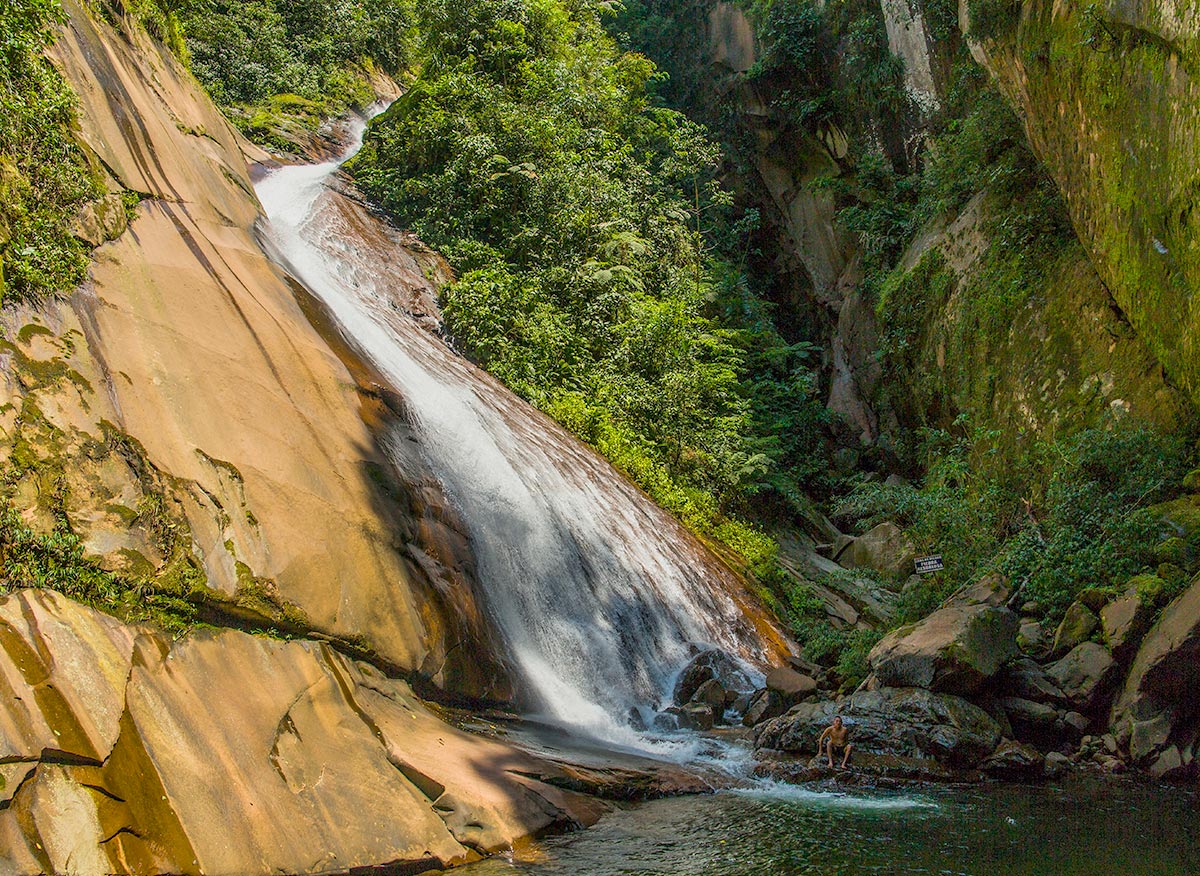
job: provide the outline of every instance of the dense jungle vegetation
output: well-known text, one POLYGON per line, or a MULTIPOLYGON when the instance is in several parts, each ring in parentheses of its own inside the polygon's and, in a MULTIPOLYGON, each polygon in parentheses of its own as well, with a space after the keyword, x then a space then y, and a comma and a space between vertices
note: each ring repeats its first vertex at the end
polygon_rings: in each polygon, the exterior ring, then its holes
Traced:
MULTIPOLYGON (((1196 568, 1195 532, 1183 539, 1149 507, 1177 496, 1196 457, 1190 439, 1119 421, 1056 439, 1003 435, 989 424, 987 408, 960 410, 923 376, 916 354, 919 339, 955 282, 933 253, 911 270, 901 266, 902 256, 921 230, 955 215, 974 198, 982 198, 987 249, 958 295, 965 302, 951 358, 993 342, 1054 273, 1053 267, 1082 254, 1059 193, 1031 152, 1016 116, 972 57, 958 31, 957 4, 931 0, 921 6, 939 53, 932 61, 945 86, 941 105, 920 107, 903 86, 903 63, 888 51, 880 5, 870 1, 757 0, 743 4, 756 28, 759 56, 742 79, 764 103, 771 133, 803 155, 836 132, 846 135, 846 153, 810 185, 834 198, 839 224, 854 234, 863 261, 860 288, 877 313, 883 376, 876 405, 898 416, 902 429, 886 436, 881 455, 856 453, 861 470, 837 481, 830 511, 843 528, 860 532, 887 518, 905 527, 921 552, 945 554, 948 569, 905 590, 898 621, 914 620, 962 584, 991 569, 1003 570, 1055 623, 1075 595, 1091 587, 1122 589, 1134 576, 1160 603, 1183 586, 1196 568), (909 478, 885 486, 884 474, 899 471, 909 478)), ((670 77, 657 83, 660 100, 706 122, 725 152, 726 181, 735 180, 739 206, 771 204, 755 170, 758 142, 739 105, 745 91, 722 85, 707 59, 707 35, 699 26, 715 5, 710 1, 630 0, 617 22, 628 47, 647 53, 670 77)), ((834 633, 803 582, 785 582, 782 604, 810 658, 837 662, 849 683, 861 676, 873 635, 834 633)), ((768 257, 747 260, 744 282, 764 299, 782 303, 795 293, 776 287, 778 235, 767 212, 747 247, 768 257)), ((972 2, 972 29, 989 37, 1012 25, 1013 5, 972 2)), ((799 319, 793 341, 821 343, 819 321, 799 319)))

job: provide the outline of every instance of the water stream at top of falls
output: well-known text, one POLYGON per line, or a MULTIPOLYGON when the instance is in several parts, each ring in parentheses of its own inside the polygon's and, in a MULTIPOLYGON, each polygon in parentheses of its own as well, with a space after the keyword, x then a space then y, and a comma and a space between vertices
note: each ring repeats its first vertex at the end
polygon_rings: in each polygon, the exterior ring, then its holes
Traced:
POLYGON ((360 148, 365 123, 354 127, 352 147, 335 162, 278 168, 256 186, 268 220, 263 230, 281 265, 323 302, 348 340, 402 396, 425 459, 468 528, 484 607, 497 629, 526 701, 543 717, 609 743, 645 749, 647 742, 628 725, 630 707, 659 708, 668 696, 675 676, 697 647, 719 647, 755 662, 765 656, 760 638, 731 595, 740 583, 675 521, 596 454, 460 356, 397 304, 397 280, 388 270, 396 255, 393 233, 379 233, 381 219, 328 185, 339 166, 360 148))

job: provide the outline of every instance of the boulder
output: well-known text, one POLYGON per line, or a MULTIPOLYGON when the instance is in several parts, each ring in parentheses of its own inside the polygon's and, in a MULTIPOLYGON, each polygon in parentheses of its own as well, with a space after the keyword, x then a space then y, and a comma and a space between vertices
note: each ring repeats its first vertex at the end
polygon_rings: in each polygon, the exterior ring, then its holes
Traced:
POLYGON ((1029 745, 1009 739, 1004 739, 993 753, 978 766, 983 772, 1003 778, 1027 778, 1043 775, 1045 760, 1041 752, 1029 745))
POLYGON ((674 711, 664 711, 656 713, 651 723, 652 730, 661 732, 672 732, 680 729, 680 722, 679 717, 674 711))
POLYGON ((727 693, 721 684, 717 679, 713 678, 704 682, 690 698, 688 705, 699 704, 709 705, 717 715, 724 711, 727 693))
POLYGON ((1049 645, 1043 625, 1039 621, 1025 617, 1020 623, 1017 636, 1017 644, 1021 652, 1036 657, 1042 657, 1049 649, 1049 645))
POLYGON ((911 540, 897 525, 886 520, 852 541, 836 558, 839 563, 848 568, 867 568, 883 574, 899 578, 911 572, 916 552, 911 540))
POLYGON ((990 695, 974 696, 971 701, 986 712, 1000 727, 1002 738, 1014 738, 1015 734, 1000 699, 990 695))
POLYGON ((1053 745, 1060 735, 1056 725, 1059 718, 1057 711, 1051 706, 1015 697, 1007 697, 1000 700, 1017 739, 1045 747, 1053 745))
POLYGON ((770 671, 766 677, 766 683, 767 689, 776 692, 787 706, 794 705, 817 690, 818 685, 815 679, 809 676, 784 667, 780 667, 770 671))
POLYGON ((752 727, 783 714, 789 709, 780 694, 769 689, 763 689, 754 695, 742 718, 743 726, 752 727))
POLYGON ((680 726, 689 729, 704 731, 711 730, 716 722, 717 712, 710 704, 691 702, 678 711, 680 726))
POLYGON ((1059 752, 1050 752, 1045 756, 1043 773, 1048 778, 1053 778, 1061 775, 1069 769, 1071 761, 1069 757, 1059 752))
POLYGON ((1164 748, 1171 737, 1173 715, 1165 710, 1144 720, 1133 720, 1129 726, 1129 750, 1131 759, 1135 762, 1143 762, 1164 748))
POLYGON ((627 715, 627 722, 631 728, 641 733, 649 728, 641 709, 635 706, 629 709, 627 715))
POLYGON ((793 655, 788 655, 786 659, 788 664, 795 670, 800 673, 815 678, 819 676, 822 671, 822 667, 818 664, 801 657, 793 655))
POLYGON ((738 693, 754 691, 755 687, 746 674, 729 654, 718 649, 711 649, 700 652, 684 667, 676 681, 672 697, 676 706, 686 705, 705 682, 716 679, 725 691, 733 691, 738 693))
POLYGON ((1200 581, 1195 581, 1184 593, 1167 606, 1159 620, 1146 635, 1134 659, 1123 688, 1113 708, 1110 722, 1118 739, 1128 732, 1131 758, 1137 761, 1147 761, 1173 742, 1186 747, 1200 734, 1200 699, 1195 695, 1200 683, 1200 581))
POLYGON ((1193 763, 1190 753, 1185 756, 1176 745, 1170 745, 1157 755, 1147 769, 1153 777, 1171 780, 1180 780, 1191 777, 1195 772, 1193 763))
POLYGON ((1078 592, 1075 597, 1076 601, 1082 604, 1096 615, 1113 599, 1113 593, 1111 589, 1106 587, 1089 587, 1078 592))
POLYGON ((1064 733, 1070 737, 1077 739, 1082 737, 1091 723, 1087 717, 1076 711, 1067 711, 1062 717, 1064 728, 1064 733))
POLYGON ((1104 647, 1092 642, 1085 642, 1075 647, 1068 655, 1047 668, 1047 675, 1062 692, 1068 703, 1077 710, 1086 714, 1098 707, 1109 693, 1119 671, 1119 667, 1104 647))
POLYGON ((1051 652, 1054 657, 1060 657, 1081 643, 1087 641, 1100 622, 1095 614, 1081 602, 1074 602, 1068 608, 1056 631, 1051 652))
POLYGON ((937 692, 968 694, 975 692, 1017 653, 1016 637, 1019 619, 1012 611, 987 604, 966 604, 948 601, 944 606, 917 623, 898 628, 887 635, 871 650, 869 657, 871 669, 882 685, 925 688, 937 692))
POLYGON ((1006 696, 1017 697, 1041 703, 1061 704, 1065 702, 1064 694, 1041 666, 1029 658, 1019 658, 1006 665, 996 677, 997 689, 1006 696))
POLYGON ((932 759, 957 769, 972 769, 994 751, 1001 738, 999 725, 982 709, 958 697, 916 688, 883 688, 879 690, 857 692, 839 702, 801 703, 786 714, 759 725, 755 730, 755 748, 804 754, 815 754, 817 737, 839 713, 851 728, 850 739, 858 750, 880 755, 932 759))
POLYGON ((956 605, 964 606, 983 605, 994 607, 1004 607, 1012 595, 1012 589, 1005 577, 998 573, 988 573, 972 584, 965 585, 953 593, 945 602, 945 606, 956 605))
POLYGON ((1106 605, 1101 611, 1100 617, 1105 641, 1115 659, 1124 664, 1129 662, 1135 654, 1138 646, 1150 628, 1154 613, 1153 606, 1144 601, 1136 588, 1132 588, 1121 597, 1106 605))

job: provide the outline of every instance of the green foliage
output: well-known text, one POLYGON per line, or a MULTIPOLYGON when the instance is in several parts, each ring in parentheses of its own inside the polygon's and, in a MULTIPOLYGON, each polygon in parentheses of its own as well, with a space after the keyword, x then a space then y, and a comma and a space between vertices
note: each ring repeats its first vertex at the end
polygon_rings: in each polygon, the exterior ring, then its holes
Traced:
POLYGON ((100 10, 116 24, 121 15, 130 15, 143 26, 147 32, 164 44, 179 58, 186 63, 188 56, 183 30, 178 11, 194 4, 194 0, 92 0, 100 5, 100 10))
POLYGON ((757 36, 763 50, 747 77, 770 96, 770 106, 777 125, 783 130, 792 125, 811 132, 831 123, 859 135, 860 146, 873 136, 888 136, 899 121, 912 112, 911 101, 904 87, 902 62, 889 51, 879 4, 863 0, 821 3, 816 0, 759 0, 749 6, 757 25, 757 36))
POLYGON ((16 511, 9 507, 0 512, 0 544, 3 548, 3 576, 10 582, 25 586, 57 590, 73 598, 88 602, 113 599, 121 589, 114 577, 84 559, 79 537, 64 524, 48 534, 37 534, 23 524, 16 511))
POLYGON ((1162 520, 1149 507, 1174 495, 1191 459, 1184 438, 1117 421, 1108 429, 1090 429, 1058 442, 1033 442, 1015 463, 999 455, 998 433, 974 431, 956 437, 928 429, 922 452, 926 473, 919 485, 890 485, 864 481, 839 504, 834 513, 865 528, 887 517, 905 528, 921 552, 941 553, 947 568, 905 596, 901 614, 906 621, 925 615, 953 590, 989 571, 1000 570, 1057 620, 1079 591, 1093 587, 1121 587, 1132 575, 1158 564, 1157 550, 1164 537, 1162 520))
POLYGON ((40 301, 49 296, 67 294, 85 278, 87 264, 87 247, 72 235, 73 221, 86 203, 101 194, 98 181, 71 133, 75 122, 73 93, 41 53, 53 38, 52 27, 64 18, 57 0, 7 0, 0 8, 0 258, 0 300, 40 301))
POLYGON ((703 129, 676 112, 653 107, 648 87, 658 74, 645 56, 621 52, 602 27, 606 4, 555 0, 441 0, 419 6, 422 68, 406 95, 375 123, 351 169, 359 183, 395 217, 449 256, 461 278, 444 291, 444 315, 457 343, 500 379, 598 449, 694 530, 732 547, 765 574, 774 552, 769 540, 730 517, 763 490, 798 489, 781 471, 809 448, 820 419, 811 381, 810 347, 787 345, 775 334, 760 304, 739 283, 738 266, 716 261, 712 240, 735 241, 754 215, 731 221, 728 195, 714 182, 720 153, 703 129), (746 379, 751 367, 761 371, 762 381, 746 379), (779 436, 780 426, 795 427, 796 435, 779 436))
POLYGON ((197 619, 197 607, 179 594, 152 584, 146 579, 127 579, 102 569, 93 561, 85 558, 80 539, 62 519, 50 533, 37 533, 25 524, 15 509, 6 505, 0 513, 0 591, 27 587, 53 589, 69 597, 129 620, 153 622, 166 629, 181 631, 194 625, 197 619))
POLYGON ((350 108, 362 109, 374 98, 368 77, 374 65, 393 75, 405 71, 411 63, 412 0, 343 0, 333 3, 303 0, 137 0, 142 5, 157 9, 169 7, 182 26, 192 70, 217 102, 230 112, 231 119, 255 140, 285 149, 295 147, 284 135, 292 123, 312 130, 324 119, 350 108))
POLYGON ((1021 9, 1021 0, 968 0, 969 36, 974 40, 1000 39, 1012 33, 1016 29, 1020 19, 1021 9))

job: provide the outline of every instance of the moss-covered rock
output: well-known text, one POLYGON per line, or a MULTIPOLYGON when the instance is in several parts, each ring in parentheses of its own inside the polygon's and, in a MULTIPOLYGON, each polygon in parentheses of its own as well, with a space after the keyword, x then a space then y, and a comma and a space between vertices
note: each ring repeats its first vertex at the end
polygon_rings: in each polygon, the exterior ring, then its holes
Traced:
MULTIPOLYGON (((1063 193, 1074 224, 1107 289, 1169 375, 1195 400, 1200 400, 1200 310, 1195 293, 1200 286, 1200 84, 1200 8, 1195 4, 1109 0, 1100 3, 1024 0, 1013 27, 998 30, 973 44, 973 52, 991 71, 1021 113, 1030 142, 1063 193)), ((961 18, 968 24, 969 14, 963 0, 961 18)))
POLYGON ((1055 633, 1052 654, 1057 657, 1064 655, 1083 642, 1087 641, 1100 622, 1094 612, 1081 602, 1076 601, 1069 606, 1055 633))
POLYGON ((999 282, 998 276, 1016 270, 1025 253, 993 251, 987 229, 996 218, 988 200, 977 197, 946 228, 922 233, 883 287, 877 308, 886 370, 879 400, 900 414, 902 422, 947 427, 961 411, 969 414, 974 425, 997 432, 1002 449, 1016 452, 1025 436, 1049 438, 1073 433, 1124 416, 1172 429, 1191 418, 1187 397, 1168 384, 1149 348, 1129 327, 1079 243, 1065 242, 1031 281, 1028 275, 999 282))

